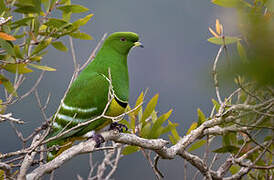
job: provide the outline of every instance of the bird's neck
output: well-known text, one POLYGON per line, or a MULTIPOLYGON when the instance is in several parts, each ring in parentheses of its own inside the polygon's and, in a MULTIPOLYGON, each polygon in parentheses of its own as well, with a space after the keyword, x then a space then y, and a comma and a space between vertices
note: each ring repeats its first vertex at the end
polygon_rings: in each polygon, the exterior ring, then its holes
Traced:
POLYGON ((100 50, 96 56, 96 58, 90 63, 86 69, 86 72, 89 72, 89 69, 93 69, 92 70, 96 69, 97 73, 104 74, 106 77, 111 78, 113 88, 119 99, 123 101, 128 101, 129 85, 128 69, 127 62, 127 54, 121 54, 112 48, 110 48, 107 46, 103 46, 100 50))

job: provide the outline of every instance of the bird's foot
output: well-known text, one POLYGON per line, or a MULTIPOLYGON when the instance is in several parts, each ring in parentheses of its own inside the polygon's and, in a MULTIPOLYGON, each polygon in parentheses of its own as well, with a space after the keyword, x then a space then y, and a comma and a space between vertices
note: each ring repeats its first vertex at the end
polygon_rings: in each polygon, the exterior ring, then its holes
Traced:
POLYGON ((118 123, 119 122, 114 122, 110 124, 109 130, 117 130, 119 132, 124 132, 128 131, 128 127, 126 125, 118 123))
POLYGON ((101 144, 105 142, 105 141, 104 137, 100 134, 95 133, 91 138, 92 138, 96 143, 95 147, 98 148, 99 148, 101 144))

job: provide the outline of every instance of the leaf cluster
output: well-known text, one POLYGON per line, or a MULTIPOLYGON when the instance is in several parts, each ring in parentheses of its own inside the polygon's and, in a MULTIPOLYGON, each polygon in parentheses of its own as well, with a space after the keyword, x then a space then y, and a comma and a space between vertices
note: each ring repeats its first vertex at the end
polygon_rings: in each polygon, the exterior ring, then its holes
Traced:
MULTIPOLYGON (((172 108, 167 112, 163 114, 159 115, 156 110, 156 106, 158 102, 159 95, 157 94, 150 99, 146 106, 143 105, 144 99, 144 94, 142 91, 135 103, 135 107, 131 108, 128 105, 127 110, 132 112, 129 113, 129 120, 127 121, 125 120, 121 122, 129 127, 130 132, 135 134, 142 138, 151 139, 156 139, 165 134, 172 133, 168 135, 170 140, 174 145, 180 138, 180 137, 176 129, 178 125, 177 123, 172 123, 169 119, 172 112, 172 108)), ((125 147, 122 153, 126 155, 139 151, 140 147, 130 145, 125 147)))
POLYGON ((4 75, 5 72, 9 72, 13 74, 24 74, 33 72, 32 68, 47 71, 54 71, 57 69, 42 65, 42 59, 47 53, 48 46, 51 46, 60 51, 66 52, 69 49, 63 43, 61 38, 67 36, 74 38, 86 40, 92 40, 91 36, 83 32, 80 32, 80 27, 86 24, 94 14, 89 14, 71 23, 71 16, 75 13, 85 13, 89 11, 89 9, 81 5, 75 4, 71 4, 70 0, 0 0, 0 68, 2 69, 0 77, 0 84, 4 85, 4 87, 9 94, 16 95, 16 90, 13 86, 11 80, 4 75), (53 11, 58 11, 62 13, 62 17, 58 18, 52 16, 53 11))

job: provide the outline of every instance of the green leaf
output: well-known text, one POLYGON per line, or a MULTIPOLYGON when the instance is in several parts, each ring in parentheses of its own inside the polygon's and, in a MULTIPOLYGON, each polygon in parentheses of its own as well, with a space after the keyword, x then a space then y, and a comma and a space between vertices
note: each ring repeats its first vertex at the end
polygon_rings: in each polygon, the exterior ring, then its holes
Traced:
POLYGON ((0 84, 3 84, 5 88, 8 93, 14 95, 12 96, 17 96, 17 94, 12 84, 6 77, 1 74, 0 75, 0 84))
POLYGON ((140 147, 136 146, 134 146, 128 145, 130 146, 126 146, 123 150, 122 153, 123 155, 127 155, 131 154, 140 150, 140 147))
MULTIPOLYGON (((135 116, 131 113, 128 114, 129 118, 129 122, 128 124, 129 130, 130 128, 135 135, 135 128, 136 116, 135 116)), ((131 109, 129 105, 126 107, 126 111, 125 112, 131 111, 131 109)))
POLYGON ((37 45, 34 49, 31 55, 34 55, 40 52, 44 49, 48 47, 48 46, 51 42, 52 38, 47 38, 49 39, 44 40, 37 45))
POLYGON ((222 138, 222 142, 224 146, 230 146, 231 145, 230 140, 230 138, 229 133, 225 133, 227 134, 224 134, 222 138))
POLYGON ((71 24, 75 25, 73 26, 79 26, 77 27, 85 25, 91 18, 94 14, 90 14, 85 17, 80 19, 79 19, 71 24))
POLYGON ((161 134, 162 133, 156 130, 159 129, 162 125, 170 116, 173 110, 172 109, 170 110, 166 113, 160 116, 152 126, 149 137, 152 138, 158 138, 161 134))
POLYGON ((56 9, 58 9, 64 12, 65 13, 71 13, 69 12, 74 13, 82 13, 88 11, 89 9, 83 6, 79 5, 63 5, 65 6, 61 6, 56 9))
POLYGON ((66 5, 70 4, 70 0, 60 0, 59 3, 59 4, 63 5, 61 4, 66 4, 66 5))
POLYGON ((66 25, 70 24, 66 21, 59 19, 53 18, 49 18, 48 20, 44 25, 52 27, 59 28, 65 25, 66 25))
POLYGON ((9 42, 0 38, 0 44, 1 48, 3 48, 9 55, 14 56, 15 56, 15 53, 11 42, 9 42))
POLYGON ((220 107, 220 104, 214 99, 212 99, 212 102, 215 107, 216 112, 218 112, 220 107))
POLYGON ((71 17, 72 12, 71 14, 71 12, 65 13, 67 12, 63 12, 62 16, 63 20, 68 21, 70 21, 71 17))
POLYGON ((169 138, 172 144, 176 144, 177 142, 175 138, 171 135, 168 135, 169 138))
POLYGON ((10 72, 15 73, 18 71, 19 74, 23 74, 33 72, 31 69, 27 68, 27 64, 7 64, 1 67, 5 68, 4 69, 10 72))
POLYGON ((144 98, 144 94, 142 91, 141 93, 137 99, 135 105, 134 109, 135 108, 138 108, 136 109, 131 113, 133 116, 137 116, 138 114, 138 113, 142 107, 143 106, 139 104, 143 103, 144 98))
POLYGON ((206 121, 206 118, 204 114, 200 109, 199 107, 197 110, 198 120, 198 124, 197 125, 199 126, 204 122, 206 121))
POLYGON ((5 11, 6 7, 4 0, 0 0, 0 14, 1 14, 5 11))
POLYGON ((239 4, 239 0, 212 0, 212 3, 223 7, 231 7, 229 8, 233 7, 237 7, 239 4))
POLYGON ((24 59, 23 55, 20 50, 20 47, 17 45, 14 46, 14 51, 17 58, 22 59, 24 59))
POLYGON ((145 125, 145 121, 148 117, 149 119, 149 117, 154 110, 157 104, 158 100, 159 94, 156 94, 149 102, 146 107, 144 111, 143 115, 141 119, 141 124, 144 125, 145 125))
POLYGON ((189 134, 190 132, 198 127, 198 123, 197 122, 193 122, 195 123, 192 123, 186 134, 189 134))
POLYGON ((212 3, 223 7, 232 8, 239 7, 240 3, 240 0, 212 0, 212 3))
POLYGON ((43 57, 41 56, 33 56, 28 59, 31 61, 36 61, 40 62, 43 57))
POLYGON ((29 65, 35 68, 46 71, 56 71, 56 69, 46 66, 36 65, 38 64, 33 64, 29 63, 29 65))
POLYGON ((235 153, 240 149, 238 147, 234 146, 230 146, 232 145, 228 146, 224 146, 220 148, 213 150, 213 152, 218 153, 227 153, 232 152, 230 153, 235 153))
POLYGON ((31 5, 22 5, 16 4, 14 5, 19 7, 13 11, 19 13, 28 14, 39 13, 40 11, 40 10, 31 5))
POLYGON ((188 150, 190 152, 195 150, 201 147, 205 144, 206 144, 206 140, 202 140, 204 139, 200 140, 199 140, 192 144, 188 150))
POLYGON ((247 63, 247 58, 246 53, 244 48, 240 42, 239 40, 237 43, 237 50, 241 59, 243 62, 243 63, 247 63))
POLYGON ((147 138, 150 133, 151 129, 151 123, 149 122, 150 123, 146 123, 146 125, 142 126, 140 133, 140 136, 144 138, 147 138))
POLYGON ((83 40, 92 40, 93 38, 88 34, 81 32, 77 32, 69 34, 71 37, 83 40))
POLYGON ((176 142, 180 140, 180 137, 176 129, 176 125, 173 125, 175 124, 170 121, 168 121, 171 129, 171 132, 173 136, 176 141, 176 142))
POLYGON ((239 172, 240 168, 238 165, 232 165, 229 170, 232 175, 237 174, 235 173, 239 172))
POLYGON ((223 39, 222 37, 212 37, 208 39, 208 41, 214 44, 220 45, 224 45, 225 42, 225 46, 226 45, 230 44, 235 43, 240 40, 240 39, 236 37, 231 37, 227 36, 223 39))
POLYGON ((173 123, 172 125, 168 124, 167 126, 163 128, 162 126, 159 128, 161 132, 161 135, 165 134, 169 132, 170 132, 174 125, 176 128, 178 125, 178 123, 173 123))
POLYGON ((54 41, 56 42, 52 42, 51 45, 58 50, 65 52, 69 50, 68 49, 61 41, 54 41))

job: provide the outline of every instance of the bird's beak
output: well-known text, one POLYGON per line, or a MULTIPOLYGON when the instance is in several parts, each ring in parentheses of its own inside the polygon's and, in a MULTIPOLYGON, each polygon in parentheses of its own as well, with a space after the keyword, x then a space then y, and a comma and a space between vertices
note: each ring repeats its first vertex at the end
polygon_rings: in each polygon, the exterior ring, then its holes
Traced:
POLYGON ((139 47, 144 48, 144 46, 139 42, 135 42, 134 45, 134 47, 139 47))

